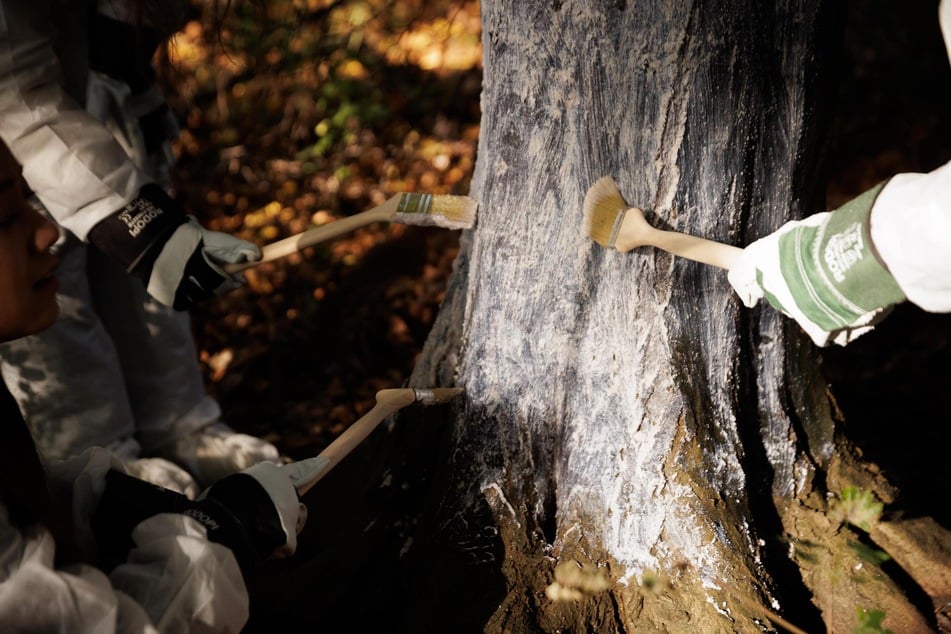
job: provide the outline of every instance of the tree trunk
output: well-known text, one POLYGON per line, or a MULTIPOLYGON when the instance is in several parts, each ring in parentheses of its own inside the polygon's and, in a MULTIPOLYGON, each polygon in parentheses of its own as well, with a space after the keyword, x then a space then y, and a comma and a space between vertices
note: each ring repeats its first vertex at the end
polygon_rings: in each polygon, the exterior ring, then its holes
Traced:
MULTIPOLYGON (((768 308, 745 310, 733 295, 723 272, 646 248, 625 255, 598 247, 582 231, 582 202, 586 188, 603 175, 613 176, 628 201, 647 210, 651 223, 742 246, 793 218, 822 210, 818 162, 822 130, 822 75, 839 23, 831 3, 812 1, 646 2, 571 0, 482 1, 484 57, 483 119, 473 195, 480 203, 478 225, 466 234, 442 311, 419 361, 412 385, 457 385, 465 388, 439 461, 433 500, 415 540, 414 594, 407 631, 649 631, 760 632, 779 614, 808 631, 852 631, 860 610, 883 610, 887 626, 898 632, 935 629, 934 612, 896 584, 886 566, 869 562, 875 542, 862 531, 840 522, 830 496, 854 485, 888 502, 894 494, 885 480, 860 461, 836 426, 834 405, 817 367, 818 353, 796 326, 768 308)), ((938 571, 931 598, 949 589, 938 571)), ((872 537, 888 540, 877 522, 872 537)))

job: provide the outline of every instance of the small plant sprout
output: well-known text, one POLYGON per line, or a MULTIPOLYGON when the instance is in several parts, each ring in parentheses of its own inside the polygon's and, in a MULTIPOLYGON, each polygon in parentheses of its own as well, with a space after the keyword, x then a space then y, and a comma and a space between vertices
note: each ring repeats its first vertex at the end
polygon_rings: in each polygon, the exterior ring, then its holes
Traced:
POLYGON ((866 562, 879 566, 888 561, 892 558, 887 552, 867 545, 855 540, 849 539, 847 542, 848 547, 859 557, 866 562))
POLYGON ((671 587, 672 583, 668 576, 655 570, 644 570, 641 576, 640 585, 647 591, 656 594, 660 594, 666 591, 671 587))
POLYGON ((877 609, 873 609, 867 610, 857 606, 856 611, 856 627, 852 630, 852 634, 894 634, 891 630, 885 628, 883 624, 886 614, 883 610, 877 609))
POLYGON ((574 561, 565 561, 555 567, 555 581, 546 588, 546 596, 553 601, 579 601, 586 595, 593 595, 608 589, 611 585, 605 574, 604 570, 592 565, 582 565, 574 561))
POLYGON ((834 504, 829 514, 831 519, 840 522, 846 522, 867 532, 870 530, 871 524, 877 521, 881 515, 884 505, 870 492, 864 489, 849 486, 843 489, 838 502, 834 504))

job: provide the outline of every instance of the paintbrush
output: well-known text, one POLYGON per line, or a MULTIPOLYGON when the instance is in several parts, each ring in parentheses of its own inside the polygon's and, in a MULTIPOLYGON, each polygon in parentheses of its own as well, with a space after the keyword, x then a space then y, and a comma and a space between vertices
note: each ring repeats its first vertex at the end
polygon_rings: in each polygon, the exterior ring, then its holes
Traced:
POLYGON ((230 274, 295 253, 305 248, 334 238, 375 222, 393 222, 410 225, 435 226, 451 229, 467 229, 473 227, 477 209, 477 202, 468 196, 401 193, 392 196, 382 204, 360 213, 340 219, 264 246, 262 250, 262 256, 258 261, 224 265, 224 270, 230 274))
POLYGON ((376 395, 376 404, 372 409, 354 423, 314 458, 305 461, 307 475, 305 481, 294 482, 300 496, 308 491, 357 446, 388 416, 402 408, 417 402, 427 406, 447 402, 462 393, 462 388, 400 388, 380 390, 376 395))
POLYGON ((641 209, 628 206, 611 177, 603 177, 594 183, 587 192, 584 201, 584 227, 586 234, 602 246, 626 252, 641 246, 654 246, 675 255, 729 270, 743 249, 737 247, 679 232, 656 229, 648 223, 641 209))

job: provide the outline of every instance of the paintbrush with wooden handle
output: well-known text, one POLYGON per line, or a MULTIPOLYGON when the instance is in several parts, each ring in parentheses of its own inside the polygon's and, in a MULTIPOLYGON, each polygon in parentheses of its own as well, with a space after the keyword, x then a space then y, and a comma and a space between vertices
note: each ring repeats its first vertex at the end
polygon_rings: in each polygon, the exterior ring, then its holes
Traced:
POLYGON ((729 270, 744 249, 679 232, 656 229, 648 223, 640 209, 628 205, 621 195, 615 182, 609 177, 603 177, 593 184, 586 194, 584 201, 584 226, 586 234, 602 246, 625 252, 641 246, 654 246, 675 255, 729 270))
MULTIPOLYGON (((308 491, 370 434, 385 418, 402 408, 417 402, 424 405, 432 405, 447 402, 462 393, 462 388, 399 388, 382 390, 376 393, 376 404, 372 409, 354 423, 314 458, 302 461, 302 465, 306 463, 307 476, 302 480, 293 477, 298 493, 302 496, 308 491)), ((292 463, 284 468, 294 468, 292 463)))
POLYGON ((303 249, 350 232, 358 228, 377 222, 393 222, 411 225, 436 226, 451 229, 467 229, 473 226, 477 210, 477 202, 470 197, 454 195, 437 195, 413 193, 400 193, 392 196, 382 204, 360 213, 340 219, 264 246, 261 259, 255 261, 224 265, 224 270, 230 274, 298 252, 303 249))

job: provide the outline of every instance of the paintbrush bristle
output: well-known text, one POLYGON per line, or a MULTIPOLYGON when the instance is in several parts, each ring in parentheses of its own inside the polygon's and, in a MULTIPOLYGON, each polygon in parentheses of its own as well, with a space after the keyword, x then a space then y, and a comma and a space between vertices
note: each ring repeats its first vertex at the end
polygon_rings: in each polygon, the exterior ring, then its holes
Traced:
POLYGON ((394 220, 404 224, 419 225, 432 225, 452 229, 468 229, 472 227, 475 221, 477 206, 476 201, 466 196, 450 195, 438 195, 411 193, 405 193, 401 195, 394 220))
POLYGON ((583 205, 584 213, 584 227, 585 233, 600 245, 606 247, 613 247, 618 227, 628 206, 621 194, 616 184, 611 177, 602 177, 591 186, 586 193, 583 205))

